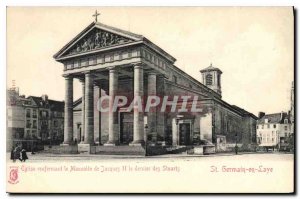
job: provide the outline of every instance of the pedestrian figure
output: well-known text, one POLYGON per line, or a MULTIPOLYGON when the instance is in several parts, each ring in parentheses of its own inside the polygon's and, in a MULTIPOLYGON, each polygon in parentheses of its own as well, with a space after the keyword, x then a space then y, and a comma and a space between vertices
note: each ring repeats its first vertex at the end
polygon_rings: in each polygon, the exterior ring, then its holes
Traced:
POLYGON ((28 158, 27 153, 26 155, 26 151, 27 150, 23 149, 21 151, 21 161, 25 162, 28 158))
POLYGON ((21 148, 18 144, 14 150, 14 160, 15 160, 19 159, 21 162, 20 154, 22 149, 21 148))
POLYGON ((238 153, 238 147, 239 146, 235 145, 235 150, 236 156, 238 153))
POLYGON ((12 146, 10 157, 11 161, 12 159, 14 163, 16 161, 14 157, 14 146, 12 146))

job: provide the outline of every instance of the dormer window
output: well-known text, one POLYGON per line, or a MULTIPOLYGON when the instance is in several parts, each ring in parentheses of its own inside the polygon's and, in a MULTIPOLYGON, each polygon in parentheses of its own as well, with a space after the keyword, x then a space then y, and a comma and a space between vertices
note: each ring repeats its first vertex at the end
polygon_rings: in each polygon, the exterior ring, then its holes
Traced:
POLYGON ((265 119, 265 123, 268 123, 268 119, 265 119))
POLYGON ((284 124, 288 124, 288 119, 284 119, 284 124))

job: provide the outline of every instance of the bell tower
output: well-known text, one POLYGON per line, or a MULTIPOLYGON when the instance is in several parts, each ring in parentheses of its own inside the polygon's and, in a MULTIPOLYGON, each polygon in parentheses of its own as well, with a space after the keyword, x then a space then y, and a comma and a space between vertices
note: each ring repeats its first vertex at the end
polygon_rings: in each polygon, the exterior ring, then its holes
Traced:
POLYGON ((200 71, 202 75, 202 83, 209 88, 213 90, 219 94, 222 95, 221 88, 221 77, 222 71, 218 68, 212 66, 212 64, 210 64, 210 66, 204 69, 200 70, 200 71))

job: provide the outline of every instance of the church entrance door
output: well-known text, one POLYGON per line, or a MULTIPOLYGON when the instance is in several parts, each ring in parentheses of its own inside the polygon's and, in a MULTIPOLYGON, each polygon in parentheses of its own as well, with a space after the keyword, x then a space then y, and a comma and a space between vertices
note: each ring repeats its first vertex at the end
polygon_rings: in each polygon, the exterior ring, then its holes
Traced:
POLYGON ((191 128, 191 124, 189 123, 183 123, 179 124, 179 145, 190 145, 191 143, 191 131, 190 133, 191 128))
POLYGON ((131 142, 133 141, 133 113, 125 112, 121 112, 120 115, 120 144, 123 145, 127 145, 131 142))

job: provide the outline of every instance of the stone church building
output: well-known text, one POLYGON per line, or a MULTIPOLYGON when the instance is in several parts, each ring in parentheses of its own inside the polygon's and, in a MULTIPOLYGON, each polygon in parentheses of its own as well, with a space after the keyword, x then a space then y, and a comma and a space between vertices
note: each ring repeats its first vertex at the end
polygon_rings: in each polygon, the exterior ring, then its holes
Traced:
MULTIPOLYGON (((64 68, 63 73, 65 80, 65 106, 64 129, 64 141, 62 146, 78 146, 78 151, 89 151, 95 153, 118 151, 125 153, 144 148, 145 144, 155 147, 168 147, 193 146, 211 144, 218 151, 231 150, 236 144, 242 148, 249 149, 256 141, 256 116, 236 106, 229 104, 222 100, 221 83, 222 71, 212 65, 200 71, 202 75, 202 83, 192 77, 174 65, 176 59, 143 36, 103 24, 96 21, 88 26, 54 55, 55 60, 63 64, 64 68), (131 100, 138 96, 144 99, 150 96, 168 97, 166 111, 161 111, 159 106, 153 107, 147 112, 133 110, 128 112, 129 103, 118 107, 117 111, 99 112, 99 100, 100 96, 109 96, 113 99, 117 96, 125 96, 131 100), (73 80, 81 82, 82 90, 82 98, 73 100, 73 80), (201 111, 196 112, 188 111, 181 112, 179 108, 183 106, 189 108, 193 106, 191 100, 197 95, 196 108, 201 111), (172 105, 176 110, 172 112, 172 105), (181 96, 190 96, 185 98, 181 96), (180 97, 175 100, 176 96, 180 97)), ((113 100, 107 100, 101 106, 113 108, 113 100)))

